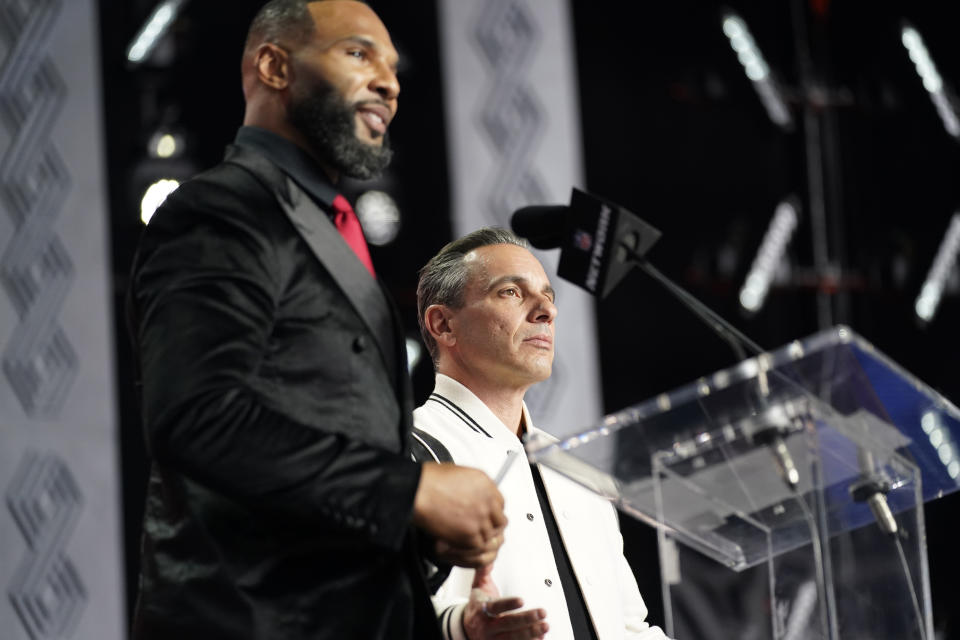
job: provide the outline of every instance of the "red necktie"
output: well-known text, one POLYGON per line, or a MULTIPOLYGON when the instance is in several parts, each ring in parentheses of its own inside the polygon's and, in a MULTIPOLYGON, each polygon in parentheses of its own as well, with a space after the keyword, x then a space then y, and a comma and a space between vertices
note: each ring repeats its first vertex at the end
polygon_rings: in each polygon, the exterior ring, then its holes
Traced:
POLYGON ((331 205, 335 213, 334 218, 334 224, 347 243, 374 278, 376 277, 373 265, 360 223, 350 203, 341 195, 337 195, 331 205))

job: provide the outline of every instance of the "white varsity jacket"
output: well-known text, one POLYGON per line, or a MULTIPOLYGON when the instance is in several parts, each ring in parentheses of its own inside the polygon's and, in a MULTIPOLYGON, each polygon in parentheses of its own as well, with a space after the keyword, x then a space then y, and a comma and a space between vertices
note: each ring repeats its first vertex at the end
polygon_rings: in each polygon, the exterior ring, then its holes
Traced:
MULTIPOLYGON (((428 436, 414 434, 429 451, 431 436, 444 445, 456 464, 478 468, 495 477, 510 450, 517 457, 500 484, 508 520, 503 543, 491 574, 502 597, 517 596, 524 598, 524 608, 545 608, 549 640, 574 640, 566 604, 531 472, 520 441, 469 389, 447 376, 437 373, 435 389, 425 404, 414 412, 414 426, 428 436)), ((539 466, 549 501, 592 622, 601 640, 658 640, 666 638, 659 627, 651 627, 645 620, 647 611, 631 570, 622 553, 623 546, 615 510, 609 502, 550 469, 539 466)), ((461 619, 472 585, 474 570, 454 568, 433 599, 444 635, 451 640, 465 640, 461 619)), ((522 410, 528 430, 537 433, 525 405, 522 410)))

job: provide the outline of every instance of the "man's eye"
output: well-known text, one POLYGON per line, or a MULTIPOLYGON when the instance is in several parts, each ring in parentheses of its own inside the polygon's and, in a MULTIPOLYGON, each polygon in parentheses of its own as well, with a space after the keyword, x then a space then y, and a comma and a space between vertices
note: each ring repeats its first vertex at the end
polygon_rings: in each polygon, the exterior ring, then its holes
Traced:
POLYGON ((507 289, 503 289, 502 294, 510 296, 518 296, 520 295, 519 290, 518 290, 514 288, 511 288, 507 289))
POLYGON ((352 50, 348 50, 348 55, 360 59, 364 59, 366 56, 366 52, 361 49, 356 49, 352 50))

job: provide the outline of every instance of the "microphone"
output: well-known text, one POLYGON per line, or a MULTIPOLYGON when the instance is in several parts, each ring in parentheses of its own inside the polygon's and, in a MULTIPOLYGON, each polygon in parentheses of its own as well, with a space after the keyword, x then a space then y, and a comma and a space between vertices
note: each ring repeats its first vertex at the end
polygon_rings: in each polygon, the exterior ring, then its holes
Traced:
POLYGON ((869 478, 850 487, 850 495, 855 502, 866 502, 870 509, 878 525, 883 532, 890 535, 897 534, 898 526, 886 499, 886 494, 890 489, 890 485, 886 481, 869 478))
POLYGON ((897 534, 898 526, 887 501, 886 495, 891 489, 890 484, 882 474, 878 473, 872 452, 861 446, 858 450, 858 460, 861 470, 861 480, 849 487, 850 495, 855 502, 866 502, 870 509, 878 525, 883 532, 889 534, 897 534))
POLYGON ((510 223, 511 229, 518 235, 527 239, 534 248, 541 249, 552 249, 562 246, 570 207, 566 205, 534 205, 521 208, 513 213, 510 223))
MULTIPOLYGON (((790 491, 795 492, 799 491, 800 474, 785 440, 796 429, 794 424, 799 409, 792 404, 767 406, 767 400, 761 390, 760 402, 764 408, 755 415, 744 419, 740 423, 741 427, 752 442, 767 447, 773 456, 778 473, 790 491)), ((761 377, 765 378, 765 372, 761 372, 761 377)))
POLYGON ((655 268, 645 257, 661 236, 660 231, 633 213, 614 203, 574 188, 569 205, 537 205, 520 208, 511 216, 511 227, 517 235, 527 238, 534 247, 540 249, 561 248, 558 275, 601 299, 605 298, 633 268, 638 268, 644 271, 675 297, 729 345, 741 360, 747 357, 744 346, 760 354, 763 349, 694 297, 655 268))
POLYGON ((606 297, 633 267, 637 266, 661 235, 659 231, 632 213, 613 203, 573 188, 569 205, 537 205, 520 208, 511 216, 511 227, 517 235, 527 238, 533 247, 540 249, 562 248, 557 275, 601 298, 606 297))

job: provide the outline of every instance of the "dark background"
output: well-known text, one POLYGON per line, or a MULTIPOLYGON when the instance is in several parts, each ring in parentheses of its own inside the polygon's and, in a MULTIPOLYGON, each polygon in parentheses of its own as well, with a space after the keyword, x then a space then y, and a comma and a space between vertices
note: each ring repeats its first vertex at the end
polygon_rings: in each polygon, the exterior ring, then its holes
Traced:
MULTIPOLYGON (((960 400, 958 321, 960 306, 954 281, 929 327, 918 324, 912 307, 951 217, 960 202, 960 144, 946 133, 899 37, 903 19, 917 27, 948 86, 960 85, 956 30, 960 7, 954 2, 788 0, 631 2, 572 1, 587 188, 636 212, 665 233, 650 257, 661 268, 766 348, 818 331, 817 295, 828 296, 831 324, 845 323, 954 402, 960 400), (793 193, 801 202, 801 222, 787 252, 794 277, 772 290, 762 310, 750 318, 740 311, 737 295, 778 201, 793 193), (789 99, 796 126, 789 132, 772 125, 720 27, 723 7, 735 10, 747 24, 789 99), (821 129, 832 278, 813 269, 803 111, 816 101, 813 113, 821 129), (811 74, 801 73, 803 40, 809 45, 811 74), (798 17, 807 37, 797 37, 798 17)), ((188 4, 150 61, 135 69, 126 62, 125 49, 155 4, 152 0, 100 0, 104 96, 107 133, 123 472, 128 596, 135 594, 138 538, 147 465, 132 384, 131 358, 122 316, 127 274, 140 230, 139 203, 144 187, 159 177, 186 177, 217 162, 242 119, 239 59, 246 27, 260 3, 254 0, 195 0, 188 4), (173 160, 149 160, 146 143, 156 130, 174 127, 189 142, 186 156, 173 160)), ((386 23, 403 58, 401 110, 390 130, 397 158, 384 184, 406 215, 397 241, 372 249, 374 260, 396 297, 411 335, 416 334, 415 273, 450 237, 445 130, 435 2, 370 2, 386 23)), ((616 410, 735 362, 732 352, 639 273, 630 275, 597 310, 605 411, 616 410)), ((954 494, 926 506, 936 627, 959 638, 955 582, 960 560, 952 534, 960 498, 954 494)), ((661 620, 655 535, 647 527, 625 517, 623 526, 630 556, 654 620, 661 620)), ((418 403, 429 391, 433 374, 427 362, 414 371, 418 403)))

